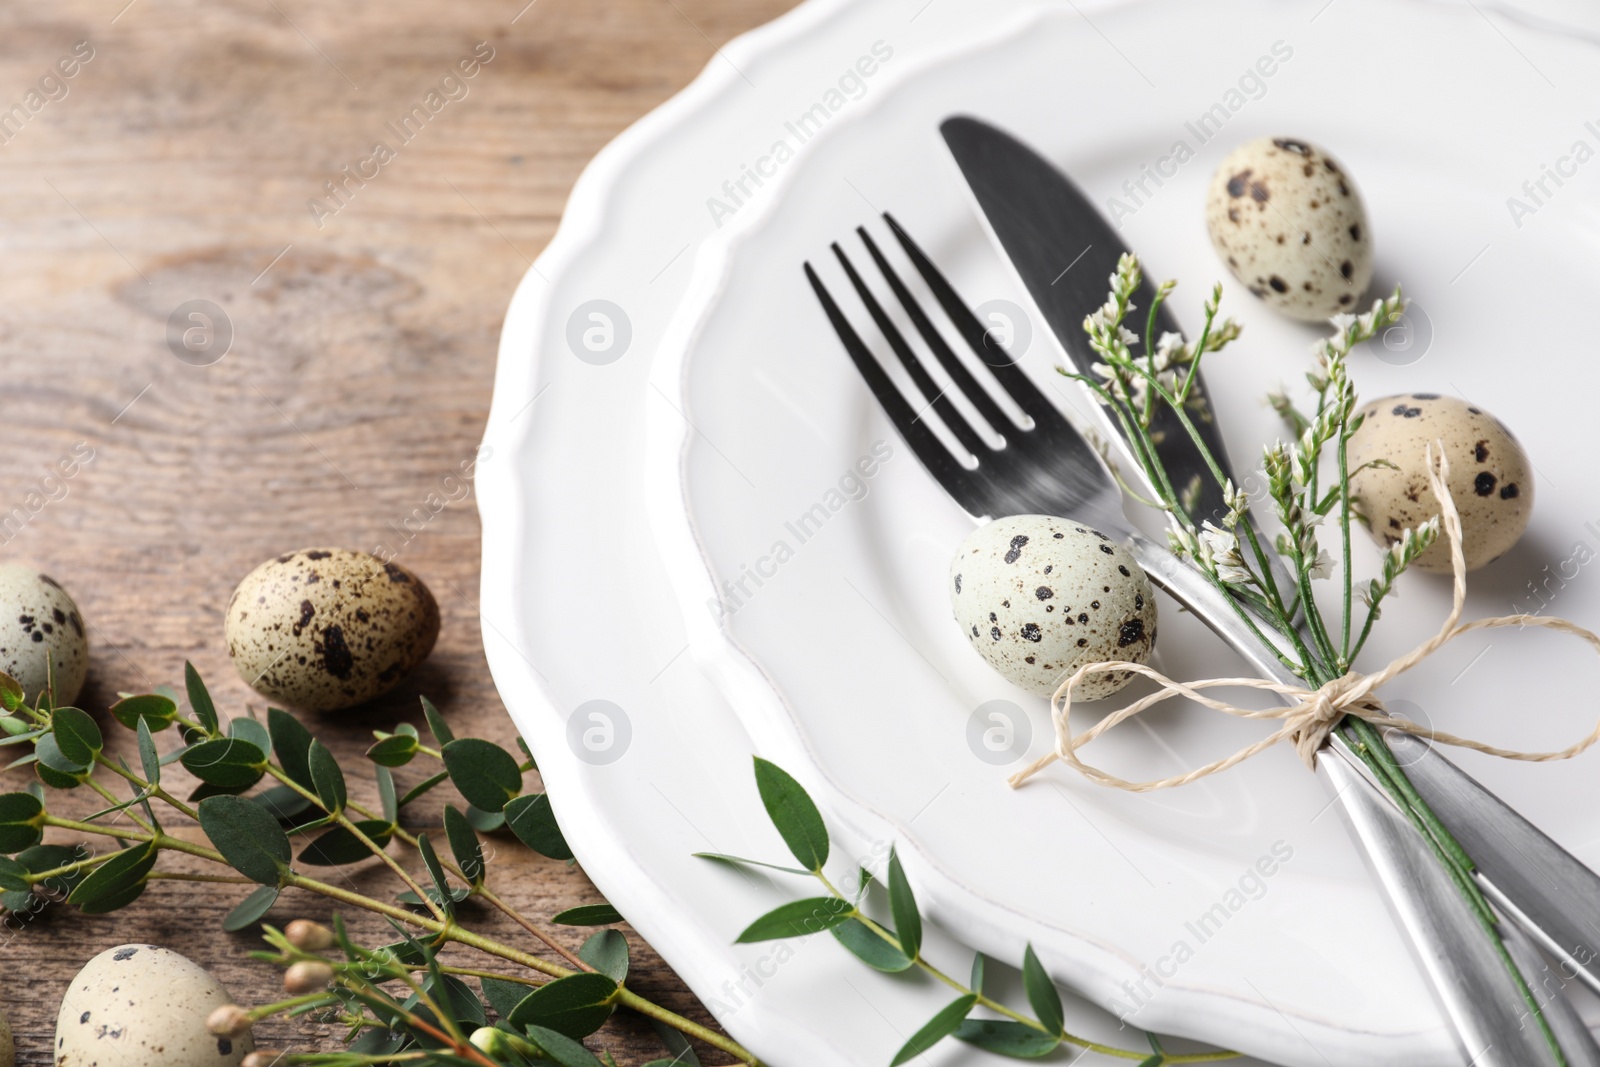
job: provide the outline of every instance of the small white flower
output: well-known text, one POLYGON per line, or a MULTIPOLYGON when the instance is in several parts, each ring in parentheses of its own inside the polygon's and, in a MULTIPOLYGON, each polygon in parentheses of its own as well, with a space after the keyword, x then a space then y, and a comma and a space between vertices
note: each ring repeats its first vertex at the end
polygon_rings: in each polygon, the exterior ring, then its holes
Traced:
POLYGON ((1326 550, 1319 550, 1316 557, 1307 569, 1307 576, 1312 579, 1327 579, 1331 577, 1333 565, 1331 557, 1326 550))

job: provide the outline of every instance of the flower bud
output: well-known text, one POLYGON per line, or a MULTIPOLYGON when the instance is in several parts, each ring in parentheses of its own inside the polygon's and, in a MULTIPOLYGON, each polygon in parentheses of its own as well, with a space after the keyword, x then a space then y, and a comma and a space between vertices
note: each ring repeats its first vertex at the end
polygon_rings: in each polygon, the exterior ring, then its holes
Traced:
POLYGON ((470 1037, 470 1043, 481 1051, 489 1055, 503 1055, 511 1051, 509 1042, 505 1033, 495 1027, 483 1026, 474 1031, 470 1037))
POLYGON ((327 988, 334 977, 334 970, 329 964, 319 961, 301 961, 293 964, 286 971, 284 977, 284 990, 291 995, 299 995, 318 992, 327 988))
POLYGON ((286 940, 297 949, 309 952, 320 952, 333 947, 336 942, 334 933, 328 928, 318 923, 303 919, 298 919, 289 923, 284 932, 286 940))
POLYGON ((234 1038, 240 1037, 249 1032, 253 1024, 250 1013, 237 1004, 225 1004, 212 1011, 205 1022, 209 1032, 219 1037, 234 1038))
POLYGON ((258 1049, 245 1057, 241 1062, 240 1067, 275 1067, 286 1054, 284 1051, 275 1049, 258 1049))

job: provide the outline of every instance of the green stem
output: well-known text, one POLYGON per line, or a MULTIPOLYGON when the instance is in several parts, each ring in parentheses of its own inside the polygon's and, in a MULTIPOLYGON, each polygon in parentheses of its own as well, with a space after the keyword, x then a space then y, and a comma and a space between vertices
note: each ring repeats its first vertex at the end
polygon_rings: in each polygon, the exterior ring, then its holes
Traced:
POLYGON ((1342 554, 1343 600, 1340 667, 1347 672, 1351 661, 1351 627, 1353 588, 1350 518, 1350 478, 1348 468, 1347 432, 1345 423, 1340 424, 1337 454, 1340 482, 1340 525, 1342 554))
POLYGON ((117 765, 101 756, 96 756, 96 762, 135 786, 140 792, 148 790, 150 796, 161 800, 192 820, 198 821, 198 814, 196 810, 174 797, 159 785, 151 785, 117 765))

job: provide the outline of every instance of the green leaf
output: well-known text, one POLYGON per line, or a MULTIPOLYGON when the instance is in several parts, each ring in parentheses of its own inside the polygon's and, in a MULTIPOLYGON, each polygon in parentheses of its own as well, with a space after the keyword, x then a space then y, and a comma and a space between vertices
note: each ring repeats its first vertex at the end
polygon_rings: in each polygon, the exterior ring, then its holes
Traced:
POLYGON ((43 803, 32 794, 23 792, 0 794, 0 853, 10 854, 20 852, 38 844, 42 839, 43 803))
POLYGON ((261 806, 281 822, 292 823, 312 807, 311 801, 286 785, 277 785, 264 790, 248 798, 261 806))
POLYGON ((84 907, 111 900, 119 900, 128 889, 141 886, 156 862, 159 850, 152 844, 124 849, 94 868, 69 894, 67 902, 84 907))
POLYGON ((457 865, 470 883, 480 885, 483 881, 485 873, 485 861, 479 840, 463 814, 448 804, 444 810, 444 824, 448 841, 457 865))
POLYGON ((1037 1020, 1051 1033, 1059 1035, 1064 1031, 1064 1013, 1059 993, 1029 944, 1025 950, 1022 972, 1025 992, 1037 1020))
POLYGON ((575 1039, 580 1039, 594 1032, 609 1018, 618 983, 607 975, 585 972, 558 979, 534 990, 515 1007, 507 1021, 516 1028, 543 1027, 575 1039))
POLYGON ((269 759, 272 753, 272 743, 269 730, 257 720, 249 717, 241 716, 230 721, 228 735, 255 744, 269 759))
POLYGON ((577 906, 558 913, 552 917, 551 921, 557 924, 573 926, 604 926, 624 921, 623 916, 611 905, 607 903, 577 906))
POLYGON ((573 859, 573 854, 560 830, 545 794, 532 794, 517 797, 505 805, 507 824, 515 836, 530 848, 552 859, 564 860, 573 859))
POLYGON ((452 782, 468 802, 486 812, 500 812, 521 790, 522 774, 515 758, 497 745, 479 738, 462 738, 447 743, 442 750, 443 762, 452 782))
POLYGON ((215 734, 219 728, 219 719, 212 699, 204 683, 192 663, 185 661, 185 679, 188 698, 191 708, 200 724, 208 733, 215 734))
POLYGON ((943 1039, 956 1031, 976 1003, 977 996, 970 994, 958 998, 940 1011, 903 1046, 892 1061, 890 1067, 896 1067, 926 1052, 943 1039))
POLYGON ((152 732, 160 732, 172 724, 178 713, 177 705, 166 697, 154 694, 145 694, 126 697, 113 704, 109 710, 113 718, 124 727, 132 730, 139 721, 147 722, 152 732))
POLYGON ((261 885, 227 915, 223 921, 223 929, 227 932, 236 932, 248 928, 264 917, 277 900, 280 891, 278 887, 273 885, 261 885))
POLYGON ((71 707, 58 708, 52 715, 51 722, 53 735, 63 755, 74 763, 84 767, 93 763, 104 747, 103 735, 98 725, 85 711, 71 707))
MULTIPOLYGON (((78 787, 86 779, 86 772, 69 773, 56 770, 33 757, 28 757, 11 765, 16 766, 33 761, 35 773, 40 782, 54 789, 69 790, 78 787)), ((54 742, 48 735, 40 740, 54 742)))
POLYGON ((60 747, 58 739, 52 734, 40 735, 35 744, 35 753, 40 764, 59 773, 80 778, 88 773, 88 765, 67 756, 60 747))
MULTIPOLYGON (((424 986, 430 996, 444 1008, 461 1029, 468 1033, 485 1024, 487 1020, 482 1003, 463 980, 455 976, 434 972, 424 986)), ((432 1011, 426 1006, 414 1009, 425 1018, 433 1017, 432 1011)))
POLYGON ((484 997, 499 1016, 503 1019, 507 1018, 514 1009, 530 991, 530 986, 523 984, 495 978, 481 978, 480 983, 484 997))
MULTIPOLYGON (((37 845, 20 851, 14 859, 35 876, 74 863, 90 859, 92 854, 88 846, 37 845)), ((45 881, 46 886, 64 893, 69 893, 85 876, 86 872, 81 868, 75 871, 53 875, 45 881)))
POLYGON ((437 855, 427 835, 422 833, 418 838, 417 848, 432 879, 439 895, 436 899, 448 912, 455 899, 437 855))
POLYGON ((544 1052, 550 1059, 561 1067, 604 1067, 597 1058, 579 1043, 561 1034, 534 1024, 526 1029, 528 1039, 544 1052))
POLYGON ((399 800, 399 805, 402 809, 448 779, 448 773, 441 771, 424 780, 406 792, 399 800))
POLYGON ((892 846, 888 864, 888 889, 891 911, 897 935, 906 954, 914 959, 919 954, 922 940, 922 923, 913 892, 908 883, 895 850, 892 846))
POLYGON ((464 813, 466 819, 473 828, 481 833, 492 833, 505 827, 507 821, 504 811, 497 813, 484 812, 468 804, 464 813))
POLYGON ((332 814, 343 811, 347 803, 348 795, 343 773, 331 751, 318 740, 313 740, 309 748, 308 759, 313 786, 325 810, 332 814))
POLYGON ((144 719, 138 719, 136 725, 137 742, 140 758, 141 766, 145 780, 152 785, 159 785, 161 770, 161 761, 159 752, 154 742, 150 727, 144 719))
POLYGON ((26 694, 19 682, 8 674, 0 671, 0 705, 6 712, 14 712, 26 702, 26 694))
POLYGON ((957 1039, 992 1053, 1017 1059, 1031 1059, 1046 1056, 1059 1046, 1061 1040, 1018 1022, 1008 1021, 966 1019, 952 1034, 957 1039))
POLYGON ((380 809, 385 819, 392 823, 398 823, 399 817, 399 808, 393 776, 387 768, 380 766, 375 769, 375 773, 380 803, 380 809))
POLYGON ((696 857, 736 866, 752 866, 775 870, 791 874, 810 877, 813 872, 798 868, 764 862, 741 857, 718 853, 706 852, 698 852, 693 854, 696 857))
POLYGON ((672 1059, 653 1062, 663 1067, 702 1067, 701 1062, 687 1039, 681 1032, 658 1020, 650 1019, 651 1026, 672 1059))
POLYGON ((29 871, 19 862, 7 857, 0 857, 0 890, 11 892, 31 893, 31 883, 28 877, 29 871))
POLYGON ((366 753, 367 758, 382 766, 391 767, 400 767, 410 762, 416 754, 419 746, 416 738, 401 734, 397 734, 378 741, 369 748, 366 753))
POLYGON ((914 961, 896 946, 881 937, 864 923, 857 919, 852 918, 830 930, 836 940, 855 956, 875 969, 890 973, 903 972, 913 966, 914 961))
POLYGON ((424 713, 426 722, 438 745, 442 747, 452 742, 456 737, 438 710, 427 697, 421 696, 420 700, 424 713))
POLYGON ((141 880, 119 891, 101 896, 80 906, 80 911, 86 915, 97 915, 108 914, 131 904, 141 896, 147 887, 147 881, 141 880))
POLYGON ((228 863, 242 874, 264 885, 277 885, 288 868, 291 856, 290 842, 275 818, 259 805, 245 798, 234 796, 215 796, 201 801, 198 808, 199 821, 206 835, 228 863))
POLYGON ((977 953, 973 960, 969 982, 969 987, 976 992, 982 993, 985 979, 985 956, 981 953, 977 953))
POLYGON ((309 750, 313 740, 312 736, 303 724, 291 714, 281 709, 268 707, 268 730, 279 764, 292 780, 306 788, 314 788, 309 769, 309 750))
POLYGON ((578 953, 579 958, 620 985, 626 980, 629 967, 629 947, 623 934, 616 930, 604 929, 595 933, 584 942, 578 953))
POLYGON ((192 774, 206 784, 231 791, 249 788, 264 776, 267 764, 266 754, 252 742, 236 738, 217 738, 190 747, 182 753, 181 764, 192 774))
POLYGON ((819 811, 809 796, 798 782, 775 764, 755 756, 755 772, 759 793, 769 816, 791 852, 803 867, 812 872, 820 872, 829 855, 829 838, 819 811))
MULTIPOLYGON (((313 866, 336 866, 357 863, 374 857, 375 853, 345 826, 334 826, 308 844, 298 855, 299 862, 313 866)), ((355 823, 359 829, 381 848, 389 843, 393 830, 392 825, 380 820, 362 820, 355 823)))
POLYGON ((848 902, 832 897, 815 897, 788 902, 762 916, 749 925, 736 939, 736 943, 749 943, 793 937, 802 937, 839 926, 851 918, 852 907, 848 902))

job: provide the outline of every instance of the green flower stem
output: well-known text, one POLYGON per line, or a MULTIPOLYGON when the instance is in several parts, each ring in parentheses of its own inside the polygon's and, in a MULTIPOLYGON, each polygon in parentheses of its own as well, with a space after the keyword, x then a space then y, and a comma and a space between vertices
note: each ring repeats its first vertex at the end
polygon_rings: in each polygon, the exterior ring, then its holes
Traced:
POLYGON ((1340 524, 1342 555, 1343 589, 1342 631, 1340 665, 1343 671, 1348 671, 1352 657, 1351 648, 1351 628, 1353 588, 1350 516, 1351 504, 1347 446, 1349 438, 1346 427, 1340 426, 1337 458, 1340 481, 1340 524))
POLYGON ((334 822, 352 834, 374 855, 381 859, 417 897, 439 921, 447 921, 447 915, 440 904, 434 901, 400 864, 361 830, 342 810, 337 812, 329 811, 317 794, 307 789, 278 767, 269 762, 266 769, 268 774, 326 812, 334 822))
POLYGON ((248 1009, 246 1013, 253 1024, 274 1015, 310 1006, 337 1006, 341 1003, 338 998, 325 991, 297 996, 271 1004, 263 1005, 248 1009))

